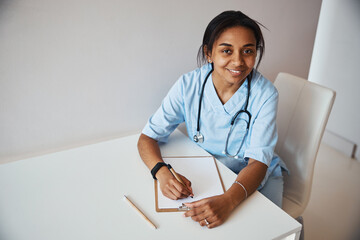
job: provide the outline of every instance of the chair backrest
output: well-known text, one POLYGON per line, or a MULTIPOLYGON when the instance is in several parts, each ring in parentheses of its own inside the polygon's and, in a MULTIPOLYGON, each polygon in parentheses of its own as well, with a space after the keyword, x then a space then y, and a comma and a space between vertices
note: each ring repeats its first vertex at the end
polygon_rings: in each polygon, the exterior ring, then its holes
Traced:
POLYGON ((314 167, 315 161, 319 147, 335 98, 335 92, 329 89, 290 74, 284 73, 279 73, 274 84, 278 90, 279 94, 278 115, 277 113, 278 142, 275 151, 286 164, 290 172, 289 176, 284 175, 284 187, 283 208, 287 213, 296 218, 302 214, 309 200, 310 196, 314 167))

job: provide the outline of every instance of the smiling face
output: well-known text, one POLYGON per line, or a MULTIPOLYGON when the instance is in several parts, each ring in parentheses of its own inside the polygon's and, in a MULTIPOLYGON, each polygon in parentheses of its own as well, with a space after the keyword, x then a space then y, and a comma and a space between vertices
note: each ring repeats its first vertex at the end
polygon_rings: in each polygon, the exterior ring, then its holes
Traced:
MULTIPOLYGON (((208 51, 207 58, 213 63, 214 69, 212 76, 214 84, 226 88, 232 88, 237 90, 252 70, 255 64, 257 52, 256 49, 256 39, 251 29, 240 26, 232 27, 225 30, 214 43, 210 54, 208 51)), ((206 53, 206 46, 205 51, 206 53)))

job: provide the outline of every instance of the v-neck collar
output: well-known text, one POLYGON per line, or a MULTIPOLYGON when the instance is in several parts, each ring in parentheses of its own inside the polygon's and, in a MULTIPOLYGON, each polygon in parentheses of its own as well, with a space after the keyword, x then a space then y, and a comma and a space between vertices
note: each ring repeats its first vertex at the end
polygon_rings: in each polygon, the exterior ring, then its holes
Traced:
POLYGON ((242 109, 246 101, 247 95, 247 90, 248 82, 246 79, 244 82, 240 87, 233 95, 225 104, 222 104, 221 100, 217 94, 212 78, 212 73, 209 77, 208 81, 206 82, 204 94, 207 100, 212 106, 215 111, 220 112, 224 112, 230 115, 234 114, 238 111, 242 109))

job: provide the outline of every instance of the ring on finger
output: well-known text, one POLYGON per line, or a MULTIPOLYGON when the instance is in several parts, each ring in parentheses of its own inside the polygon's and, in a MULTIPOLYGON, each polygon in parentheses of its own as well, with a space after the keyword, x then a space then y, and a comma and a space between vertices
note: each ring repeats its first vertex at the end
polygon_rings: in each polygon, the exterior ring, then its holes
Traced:
POLYGON ((211 224, 207 221, 206 217, 204 220, 207 226, 208 225, 211 224))

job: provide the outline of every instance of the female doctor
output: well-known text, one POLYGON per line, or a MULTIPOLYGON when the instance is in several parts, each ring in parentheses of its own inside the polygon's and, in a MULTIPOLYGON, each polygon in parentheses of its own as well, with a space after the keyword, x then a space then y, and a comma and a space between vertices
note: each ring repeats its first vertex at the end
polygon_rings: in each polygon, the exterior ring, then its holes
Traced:
POLYGON ((163 101, 160 108, 151 117, 143 130, 138 142, 138 148, 141 158, 150 170, 154 178, 158 179, 162 193, 170 199, 178 199, 193 196, 190 180, 180 174, 185 186, 176 180, 164 163, 159 149, 158 142, 165 142, 170 134, 174 131, 179 124, 185 121, 188 134, 192 140, 223 163, 238 175, 231 186, 224 194, 185 204, 190 208, 183 216, 191 218, 202 226, 212 228, 221 225, 236 207, 257 189, 276 204, 281 206, 283 183, 281 168, 285 168, 282 162, 274 153, 277 137, 276 125, 275 121, 277 109, 278 93, 274 86, 257 71, 256 61, 260 64, 264 51, 264 40, 258 23, 239 11, 226 11, 215 17, 207 26, 199 52, 198 57, 205 64, 201 67, 181 76, 171 89, 163 101))

